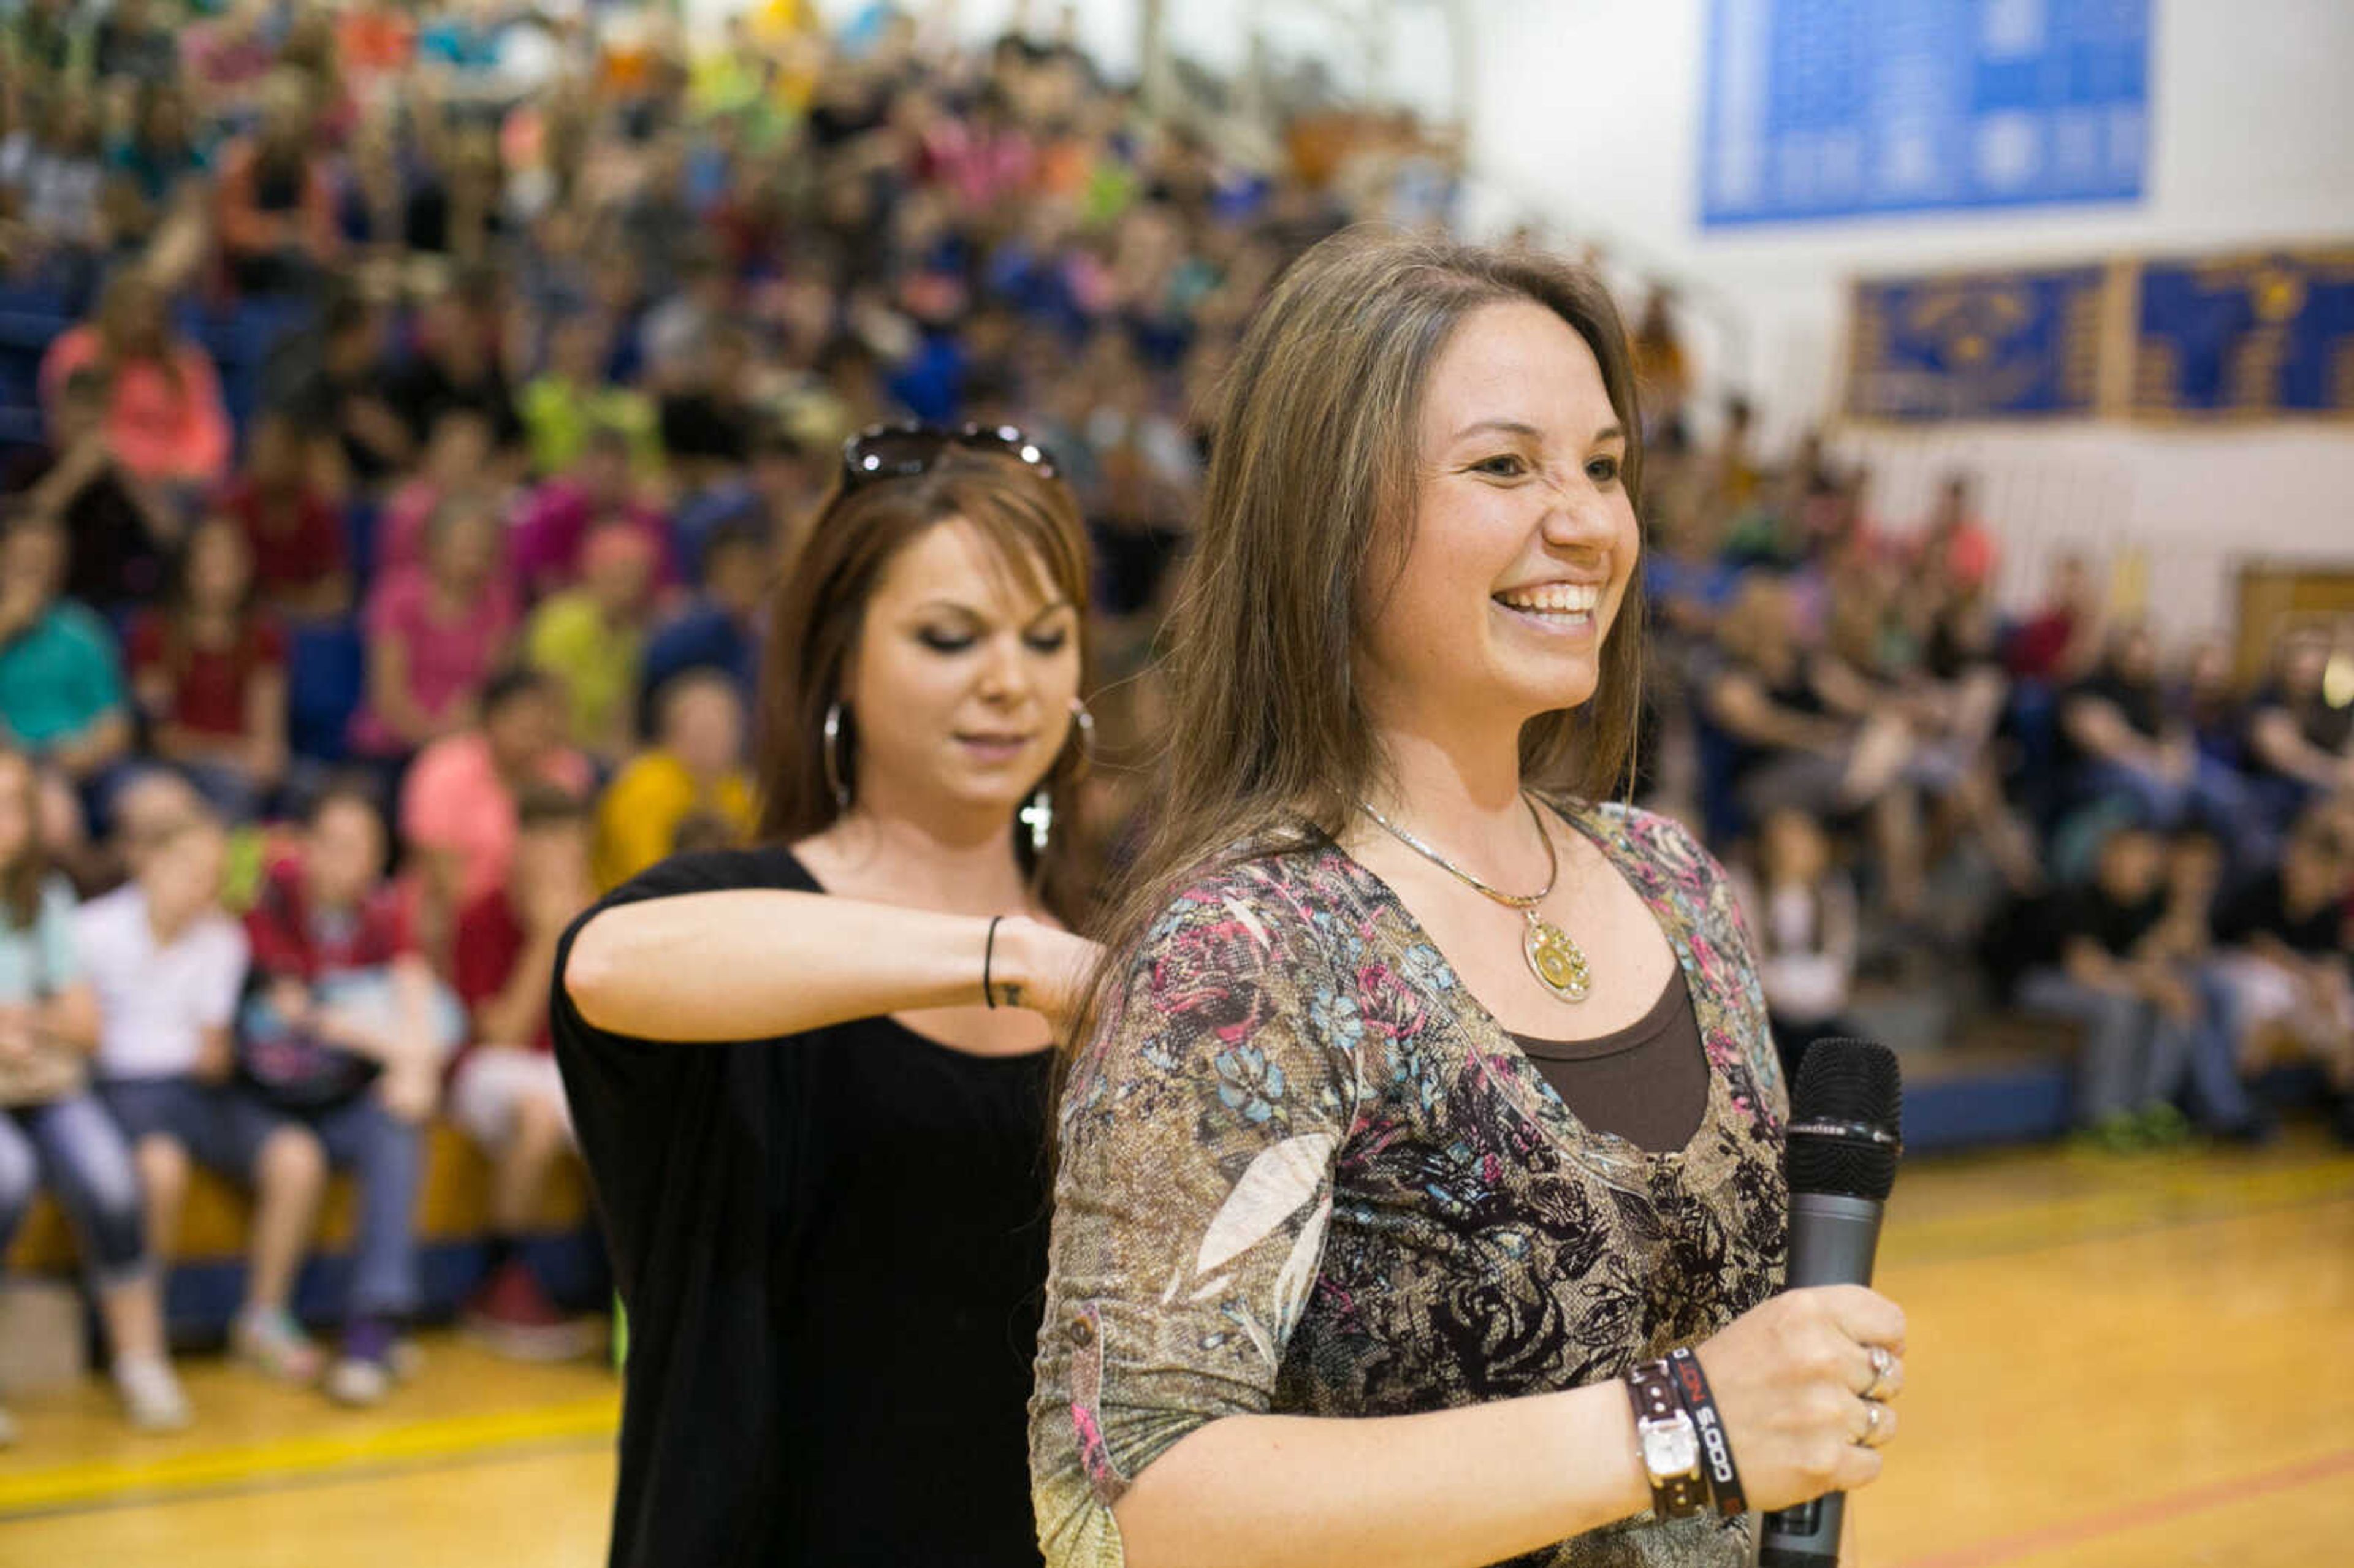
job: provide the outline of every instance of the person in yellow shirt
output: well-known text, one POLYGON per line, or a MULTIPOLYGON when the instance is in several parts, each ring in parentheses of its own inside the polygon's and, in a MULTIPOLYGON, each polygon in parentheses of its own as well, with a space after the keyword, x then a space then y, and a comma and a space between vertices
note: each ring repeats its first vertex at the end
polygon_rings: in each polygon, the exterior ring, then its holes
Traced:
POLYGON ((656 744, 629 762, 606 790, 598 808, 592 868, 599 891, 609 890, 673 853, 680 826, 691 819, 714 819, 731 827, 738 840, 748 838, 758 820, 754 790, 742 765, 743 704, 733 680, 722 671, 698 667, 684 671, 664 685, 657 696, 656 744))
POLYGON ((530 665, 563 680, 567 691, 569 738, 574 745, 610 764, 628 755, 635 739, 634 698, 645 637, 648 608, 661 543, 633 521, 610 517, 593 525, 582 548, 580 583, 549 596, 533 615, 525 641, 530 665))

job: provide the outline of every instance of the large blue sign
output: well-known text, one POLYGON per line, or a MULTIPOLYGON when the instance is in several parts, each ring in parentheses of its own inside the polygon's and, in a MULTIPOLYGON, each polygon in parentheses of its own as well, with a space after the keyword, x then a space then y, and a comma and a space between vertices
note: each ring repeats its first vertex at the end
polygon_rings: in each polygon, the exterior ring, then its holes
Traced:
POLYGON ((1699 209, 1707 227, 1926 210, 2135 199, 2142 196, 2147 147, 2148 0, 1712 0, 1699 209))

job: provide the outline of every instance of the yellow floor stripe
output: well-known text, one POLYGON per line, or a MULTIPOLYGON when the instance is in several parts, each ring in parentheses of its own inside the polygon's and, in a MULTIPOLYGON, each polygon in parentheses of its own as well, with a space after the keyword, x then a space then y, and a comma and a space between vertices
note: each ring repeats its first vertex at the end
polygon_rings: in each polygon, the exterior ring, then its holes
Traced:
POLYGON ((0 1478, 0 1520, 13 1513, 45 1511, 92 1502, 235 1487, 263 1479, 468 1455, 564 1439, 610 1436, 618 1428, 619 1397, 615 1394, 533 1409, 429 1420, 364 1436, 303 1436, 141 1462, 82 1463, 0 1478))

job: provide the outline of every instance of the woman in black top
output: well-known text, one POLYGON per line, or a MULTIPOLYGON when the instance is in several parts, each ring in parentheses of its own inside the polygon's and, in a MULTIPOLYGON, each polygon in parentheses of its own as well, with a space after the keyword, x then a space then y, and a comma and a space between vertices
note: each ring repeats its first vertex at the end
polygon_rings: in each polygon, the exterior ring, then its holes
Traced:
POLYGON ((2262 861, 2246 785, 2233 771, 2200 753, 2188 717, 2170 708, 2161 676, 2158 641, 2147 625, 2131 622, 2116 630, 2106 657, 2092 677, 2069 690, 2059 706, 2062 758, 2073 771, 2075 792, 2085 800, 2119 802, 2140 821, 2166 832, 2193 822, 2207 828, 2223 842, 2235 865, 2243 870, 2262 861))
POLYGON ((2293 630, 2283 637, 2277 653, 2274 677, 2255 696, 2250 707, 2247 739, 2253 783, 2266 826, 2282 833, 2312 800, 2354 788, 2354 705, 2330 704, 2326 684, 2333 652, 2327 630, 2310 627, 2293 630))
POLYGON ((612 1564, 1036 1564, 1025 1478, 1024 1417, 1044 1268, 1049 1181, 1044 1154, 1053 1039, 1095 949, 1063 928, 1077 913, 1079 885, 1069 825, 1086 752, 1080 684, 1087 566, 1078 514, 1044 453, 1018 434, 896 430, 861 436, 776 606, 768 672, 763 847, 676 856, 616 890, 567 933, 553 1020, 559 1059, 631 1326, 612 1564))

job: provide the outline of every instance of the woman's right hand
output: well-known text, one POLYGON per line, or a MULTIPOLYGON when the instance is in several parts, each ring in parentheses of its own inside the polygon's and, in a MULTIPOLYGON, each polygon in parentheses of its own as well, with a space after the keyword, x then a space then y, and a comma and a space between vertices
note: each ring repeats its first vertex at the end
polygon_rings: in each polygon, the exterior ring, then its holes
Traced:
POLYGON ((1004 918, 998 930, 990 980, 1001 1004, 1018 1006, 1046 1017, 1059 1039, 1070 1030, 1102 949, 1098 944, 1026 916, 1004 918))
POLYGON ((1882 1453, 1897 1433, 1897 1414, 1888 1406, 1904 1386, 1905 1316, 1894 1303, 1861 1286, 1832 1286, 1795 1290, 1777 1295, 1744 1315, 1697 1349, 1752 1509, 1771 1512, 1834 1491, 1851 1491, 1870 1484, 1882 1473, 1882 1453), (1895 1365, 1872 1393, 1882 1410, 1869 1448, 1859 1442, 1871 1425, 1870 1408, 1860 1395, 1873 1381, 1872 1346, 1891 1351, 1895 1365))

